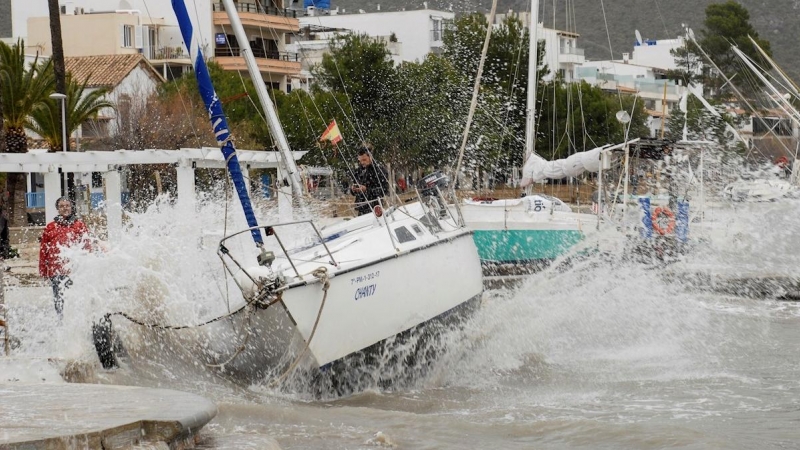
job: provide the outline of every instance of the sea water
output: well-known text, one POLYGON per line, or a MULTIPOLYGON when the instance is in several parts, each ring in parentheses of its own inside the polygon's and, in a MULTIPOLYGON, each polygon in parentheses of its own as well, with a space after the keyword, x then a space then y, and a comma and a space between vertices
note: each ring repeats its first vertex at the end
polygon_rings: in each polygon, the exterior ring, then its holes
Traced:
MULTIPOLYGON (((122 310, 148 321, 173 324, 194 323, 224 313, 241 300, 214 253, 222 230, 244 227, 230 204, 226 221, 224 200, 200 201, 196 211, 178 211, 166 198, 146 211, 129 215, 123 239, 104 252, 72 253, 74 286, 69 289, 64 320, 59 324, 52 309, 49 288, 9 287, 13 321, 22 345, 14 353, 19 359, 52 358, 73 381, 134 385, 178 389, 204 395, 219 404, 219 415, 201 431, 200 447, 208 449, 397 449, 662 448, 796 448, 800 439, 800 360, 796 351, 800 342, 800 305, 767 295, 757 298, 717 293, 712 286, 683 280, 696 271, 731 274, 795 274, 800 240, 792 236, 800 215, 800 203, 792 199, 773 203, 721 204, 708 210, 703 223, 692 223, 693 250, 668 266, 632 263, 613 252, 600 252, 560 263, 527 278, 512 289, 488 291, 478 311, 461 327, 444 334, 434 358, 425 362, 425 376, 390 386, 377 382, 391 370, 366 378, 358 393, 342 397, 310 394, 302 371, 280 388, 265 382, 246 386, 231 380, 200 358, 191 333, 128 334, 127 356, 117 370, 100 369, 89 335, 89 325, 110 311, 122 310)), ((244 238, 232 246, 248 257, 255 255, 244 238)), ((276 217, 272 210, 261 208, 262 217, 276 217)))

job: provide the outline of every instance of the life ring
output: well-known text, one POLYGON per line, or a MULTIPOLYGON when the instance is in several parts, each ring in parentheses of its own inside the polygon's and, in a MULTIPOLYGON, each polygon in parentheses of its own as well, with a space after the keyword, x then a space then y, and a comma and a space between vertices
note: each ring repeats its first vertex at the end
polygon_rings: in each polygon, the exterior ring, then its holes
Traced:
POLYGON ((651 218, 652 222, 652 226, 655 231, 661 235, 671 234, 674 230, 676 223, 674 214, 669 208, 665 207, 657 207, 652 214, 651 218), (661 215, 665 215, 668 219, 668 223, 665 230, 658 224, 658 220, 661 215))

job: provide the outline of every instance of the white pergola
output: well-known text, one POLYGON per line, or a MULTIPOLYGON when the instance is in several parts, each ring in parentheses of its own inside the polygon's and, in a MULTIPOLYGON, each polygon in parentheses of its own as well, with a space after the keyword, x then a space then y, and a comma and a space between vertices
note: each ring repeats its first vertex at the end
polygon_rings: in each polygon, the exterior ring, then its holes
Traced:
MULTIPOLYGON (((0 172, 35 173, 44 173, 45 205, 45 214, 47 218, 55 217, 57 213, 54 201, 61 196, 61 181, 62 173, 101 172, 105 180, 108 237, 111 242, 117 240, 122 231, 121 179, 119 170, 124 166, 139 164, 171 164, 176 167, 178 196, 177 203, 179 208, 193 208, 195 200, 195 168, 226 168, 226 162, 220 148, 203 147, 205 148, 187 148, 176 150, 161 150, 157 149, 72 152, 33 152, 17 154, 5 153, 0 154, 0 172)), ((237 150, 237 156, 243 173, 247 178, 251 169, 278 169, 278 180, 281 180, 282 165, 279 152, 267 151, 237 150)), ((294 151, 293 156, 295 160, 303 156, 306 152, 294 151)), ((278 203, 286 205, 286 201, 278 203)))

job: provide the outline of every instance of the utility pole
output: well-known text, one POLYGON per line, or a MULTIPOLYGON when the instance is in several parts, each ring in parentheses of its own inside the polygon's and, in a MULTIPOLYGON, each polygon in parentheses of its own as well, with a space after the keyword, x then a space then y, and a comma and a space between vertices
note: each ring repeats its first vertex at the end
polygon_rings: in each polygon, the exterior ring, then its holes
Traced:
MULTIPOLYGON (((61 13, 58 0, 48 0, 50 27, 52 47, 52 59, 57 93, 66 95, 66 76, 65 61, 60 18, 61 13)), ((67 195, 74 203, 76 199, 74 181, 74 173, 69 173, 67 177, 67 184, 65 187, 67 195)), ((62 123, 68 127, 70 125, 66 113, 67 109, 62 107, 62 123)), ((61 137, 67 142, 62 142, 62 148, 69 148, 69 132, 66 137, 61 137)), ((69 99, 70 101, 75 102, 80 99, 69 99)))

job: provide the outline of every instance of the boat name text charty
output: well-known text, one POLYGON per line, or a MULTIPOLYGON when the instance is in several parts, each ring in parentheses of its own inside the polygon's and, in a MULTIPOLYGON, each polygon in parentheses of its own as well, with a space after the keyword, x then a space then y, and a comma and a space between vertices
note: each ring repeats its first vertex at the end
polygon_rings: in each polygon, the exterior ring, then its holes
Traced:
POLYGON ((354 300, 358 301, 359 300, 371 296, 375 293, 377 285, 375 283, 370 285, 366 286, 356 289, 354 296, 354 300))

